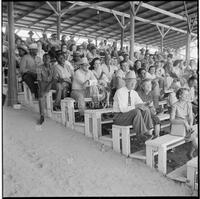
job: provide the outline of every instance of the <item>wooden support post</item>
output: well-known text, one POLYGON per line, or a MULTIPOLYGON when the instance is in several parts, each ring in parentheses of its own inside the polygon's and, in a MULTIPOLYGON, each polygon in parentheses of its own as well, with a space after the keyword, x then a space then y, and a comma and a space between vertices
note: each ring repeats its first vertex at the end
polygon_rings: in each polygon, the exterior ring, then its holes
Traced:
POLYGON ((8 35, 9 53, 8 62, 9 60, 8 69, 8 106, 12 106, 15 104, 17 104, 17 85, 16 70, 15 51, 15 46, 14 21, 14 5, 13 1, 9 1, 11 2, 8 2, 8 35))
POLYGON ((186 50, 186 66, 189 66, 190 58, 190 48, 191 38, 191 34, 188 30, 187 37, 186 50))
POLYGON ((163 53, 164 44, 163 46, 164 40, 164 27, 161 27, 161 34, 162 32, 161 37, 161 52, 163 53))
POLYGON ((135 2, 131 1, 130 2, 131 6, 130 17, 131 21, 130 28, 131 32, 130 35, 131 33, 130 38, 130 60, 133 61, 135 60, 133 60, 134 58, 134 46, 135 40, 134 42, 135 36, 135 2))
POLYGON ((61 25, 61 1, 58 1, 57 4, 57 10, 58 14, 57 19, 57 37, 59 41, 60 39, 61 25))
POLYGON ((97 43, 97 39, 96 37, 95 42, 96 48, 98 44, 97 43))
MULTIPOLYGON (((121 27, 121 51, 123 49, 124 39, 124 29, 125 28, 121 27)), ((121 18, 121 22, 124 27, 125 24, 125 19, 123 15, 121 18)))

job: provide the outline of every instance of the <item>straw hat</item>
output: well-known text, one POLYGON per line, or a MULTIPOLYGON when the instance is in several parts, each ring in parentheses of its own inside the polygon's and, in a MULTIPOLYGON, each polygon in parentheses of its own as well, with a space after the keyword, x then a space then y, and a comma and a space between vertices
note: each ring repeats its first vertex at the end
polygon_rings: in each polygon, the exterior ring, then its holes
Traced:
POLYGON ((23 50, 27 53, 28 53, 28 49, 27 46, 23 45, 18 46, 18 49, 22 49, 23 50))
POLYGON ((128 71, 130 72, 126 73, 124 80, 135 79, 136 79, 136 76, 134 71, 128 71))
POLYGON ((29 49, 38 49, 38 47, 36 43, 33 43, 29 45, 29 49))
POLYGON ((89 65, 88 59, 85 57, 83 57, 78 63, 77 61, 77 65, 89 65))

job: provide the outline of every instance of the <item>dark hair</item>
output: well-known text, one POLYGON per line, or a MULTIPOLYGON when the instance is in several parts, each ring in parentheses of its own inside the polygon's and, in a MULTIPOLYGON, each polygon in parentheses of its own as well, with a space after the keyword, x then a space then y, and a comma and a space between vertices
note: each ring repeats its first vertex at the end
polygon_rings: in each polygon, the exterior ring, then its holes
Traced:
POLYGON ((51 59, 51 57, 49 53, 45 53, 43 56, 43 58, 47 56, 50 56, 51 59))
POLYGON ((75 45, 76 47, 76 44, 72 43, 69 47, 69 50, 72 51, 72 47, 75 45))
POLYGON ((190 81, 194 81, 198 79, 194 76, 192 76, 188 79, 188 84, 190 81))
POLYGON ((180 97, 183 93, 184 91, 188 91, 188 89, 186 88, 179 88, 177 92, 176 93, 176 98, 179 99, 180 99, 180 97))
POLYGON ((123 59, 120 63, 120 65, 121 67, 123 63, 128 62, 124 60, 123 59))
POLYGON ((137 70, 138 75, 140 75, 143 70, 147 71, 146 70, 144 67, 142 67, 137 70))
POLYGON ((173 58, 173 54, 169 54, 166 56, 172 59, 173 58))
POLYGON ((149 72, 151 68, 156 68, 156 66, 155 65, 151 65, 149 68, 149 72))
POLYGON ((97 57, 93 59, 90 63, 90 67, 89 68, 90 70, 94 70, 94 65, 96 60, 99 60, 100 62, 100 58, 97 57))

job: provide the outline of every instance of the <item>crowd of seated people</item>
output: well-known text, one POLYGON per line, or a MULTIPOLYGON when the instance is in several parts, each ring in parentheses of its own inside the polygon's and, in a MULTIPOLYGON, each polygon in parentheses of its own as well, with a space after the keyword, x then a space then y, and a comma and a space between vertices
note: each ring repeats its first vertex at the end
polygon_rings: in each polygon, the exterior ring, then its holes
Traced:
MULTIPOLYGON (((155 137, 159 136, 160 126, 159 118, 156 116, 163 111, 159 108, 159 100, 167 99, 171 108, 177 101, 176 92, 182 87, 187 88, 189 92, 188 102, 192 104, 192 110, 195 118, 198 118, 197 89, 197 63, 193 59, 187 66, 185 60, 173 58, 173 53, 166 51, 162 53, 157 51, 153 54, 150 54, 149 50, 142 48, 139 52, 135 52, 131 59, 127 48, 118 51, 116 41, 110 46, 105 39, 97 47, 90 38, 82 43, 78 45, 72 34, 68 41, 66 35, 62 35, 61 40, 57 38, 57 34, 53 33, 49 39, 45 32, 39 40, 33 39, 33 32, 30 30, 28 38, 24 42, 20 37, 16 37, 16 46, 15 50, 16 58, 16 66, 23 81, 27 84, 31 91, 39 101, 40 111, 40 118, 38 122, 41 125, 44 121, 44 95, 51 89, 56 89, 55 100, 52 108, 56 111, 61 109, 60 103, 63 98, 68 97, 75 99, 78 103, 79 115, 81 121, 83 117, 85 108, 84 98, 89 97, 95 102, 99 102, 106 99, 105 98, 109 92, 109 103, 115 107, 115 112, 123 112, 123 114, 115 113, 115 119, 117 124, 124 125, 125 120, 124 115, 128 118, 125 123, 138 123, 140 119, 140 127, 138 126, 136 130, 138 133, 142 130, 149 138, 151 129, 155 129, 155 137), (136 95, 138 100, 135 100, 131 106, 124 100, 124 109, 120 107, 120 99, 124 99, 125 93, 131 89, 135 91, 131 93, 133 99, 136 95), (137 119, 133 121, 131 114, 133 114, 137 119), (131 111, 137 108, 138 106, 138 111, 131 111), (134 78, 134 82, 129 80, 134 78)), ((6 60, 8 48, 5 37, 3 37, 3 60, 6 60)))

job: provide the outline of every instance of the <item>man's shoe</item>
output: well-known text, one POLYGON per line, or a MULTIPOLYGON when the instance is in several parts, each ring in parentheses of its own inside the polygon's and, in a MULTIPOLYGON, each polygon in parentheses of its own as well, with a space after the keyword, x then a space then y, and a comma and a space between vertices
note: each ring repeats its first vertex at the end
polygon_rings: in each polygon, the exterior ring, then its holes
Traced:
POLYGON ((39 125, 43 125, 42 124, 44 121, 44 116, 40 116, 40 119, 39 119, 37 124, 39 125))

